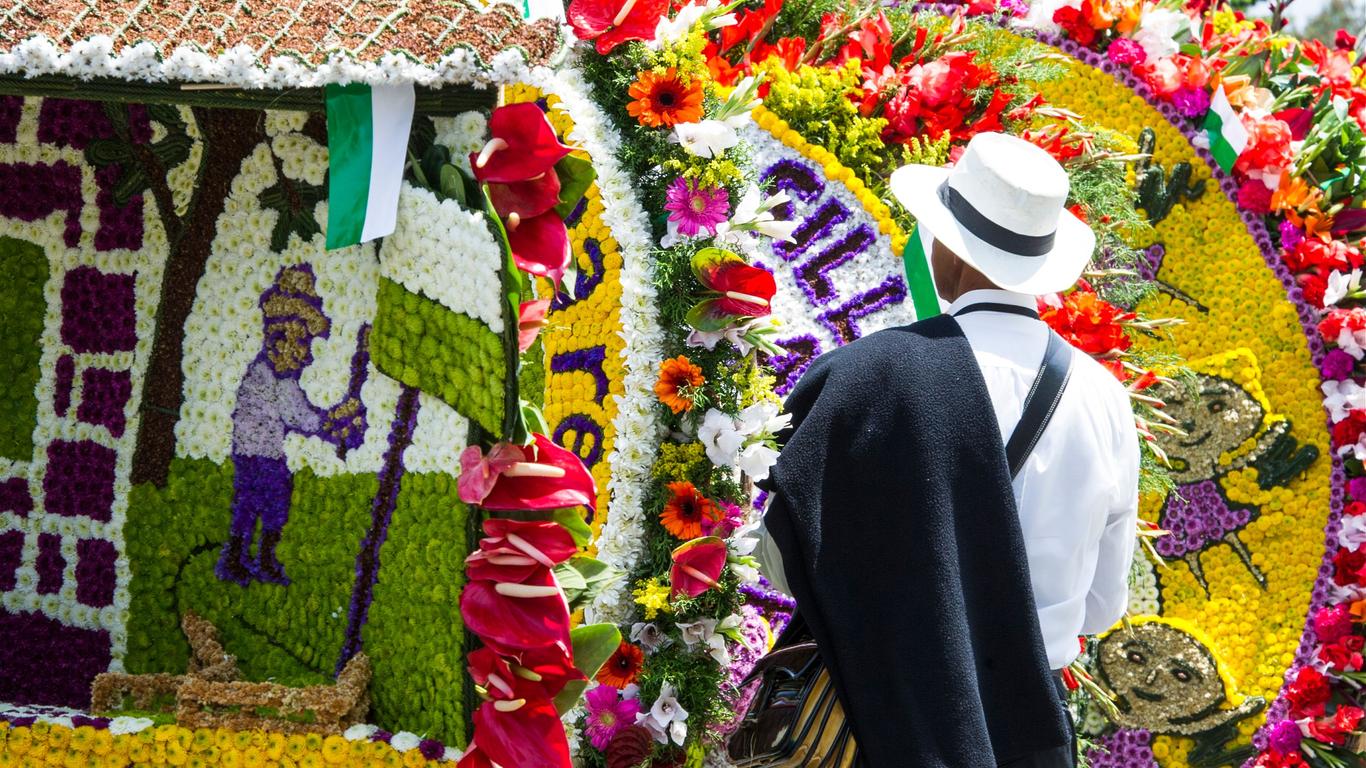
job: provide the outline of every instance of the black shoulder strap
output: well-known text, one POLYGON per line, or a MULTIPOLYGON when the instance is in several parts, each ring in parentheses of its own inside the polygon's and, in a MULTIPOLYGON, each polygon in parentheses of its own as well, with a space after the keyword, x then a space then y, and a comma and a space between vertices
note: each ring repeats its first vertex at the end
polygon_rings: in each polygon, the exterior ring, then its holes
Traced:
POLYGON ((1058 334, 1050 329, 1043 362, 1025 400, 1021 418, 1006 444, 1006 453, 1012 479, 1018 474, 1046 428, 1060 400, 1071 373, 1072 349, 1058 334))

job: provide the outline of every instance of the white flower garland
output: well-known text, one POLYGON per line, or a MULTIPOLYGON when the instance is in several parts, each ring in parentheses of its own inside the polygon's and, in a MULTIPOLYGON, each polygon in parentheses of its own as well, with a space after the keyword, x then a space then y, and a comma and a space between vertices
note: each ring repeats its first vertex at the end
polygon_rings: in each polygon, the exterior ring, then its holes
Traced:
MULTIPOLYGON (((596 543, 599 559, 629 574, 644 551, 643 497, 661 434, 652 388, 663 349, 663 332, 658 323, 654 289, 649 273, 652 240, 648 218, 634 191, 631 180, 617 162, 622 142, 599 108, 588 97, 589 88, 581 73, 570 65, 555 76, 539 77, 529 82, 558 97, 575 124, 569 139, 591 155, 597 174, 597 182, 604 207, 602 219, 617 242, 622 256, 620 316, 624 341, 624 390, 614 422, 617 443, 609 459, 612 467, 608 513, 596 543)), ((634 611, 628 580, 620 580, 597 597, 586 610, 587 621, 624 624, 634 611)))
MULTIPOLYGON (((891 275, 903 275, 903 267, 889 236, 878 231, 878 223, 841 181, 825 177, 820 165, 787 146, 758 125, 753 123, 742 131, 744 141, 749 144, 755 167, 761 172, 781 160, 790 160, 812 168, 825 184, 825 190, 810 204, 792 199, 793 217, 800 222, 830 200, 838 201, 850 215, 842 222, 832 227, 819 241, 811 242, 800 258, 787 262, 766 244, 761 250, 759 261, 774 273, 778 289, 772 301, 773 315, 781 319, 780 337, 788 338, 801 334, 810 334, 820 341, 822 351, 828 351, 838 345, 835 336, 816 319, 820 313, 880 284, 891 275), (876 234, 872 245, 828 273, 837 298, 831 300, 828 306, 816 308, 796 283, 795 269, 825 248, 860 226, 867 225, 876 234)), ((907 324, 916 320, 909 294, 905 300, 890 304, 871 315, 858 319, 859 329, 863 335, 884 328, 907 324)))
POLYGON ((213 56, 193 44, 183 43, 164 59, 156 46, 144 41, 115 52, 113 39, 101 34, 76 42, 65 52, 46 35, 34 35, 0 54, 0 74, 25 76, 60 75, 84 80, 107 78, 149 83, 176 82, 217 84, 247 89, 281 89, 318 88, 328 84, 357 82, 375 85, 409 83, 424 86, 466 85, 485 87, 529 82, 544 71, 544 67, 529 67, 524 52, 515 48, 502 50, 485 63, 471 49, 460 47, 427 64, 393 51, 376 62, 359 62, 342 51, 331 53, 325 62, 315 67, 289 55, 272 55, 268 59, 247 45, 239 45, 213 56))

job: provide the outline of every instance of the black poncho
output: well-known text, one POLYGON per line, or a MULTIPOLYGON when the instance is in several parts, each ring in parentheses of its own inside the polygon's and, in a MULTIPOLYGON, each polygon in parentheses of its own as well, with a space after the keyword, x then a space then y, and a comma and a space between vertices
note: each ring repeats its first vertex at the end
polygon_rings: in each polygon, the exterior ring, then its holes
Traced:
POLYGON ((854 729, 863 765, 873 768, 1037 768, 1073 765, 1069 724, 1044 652, 1003 444, 984 381, 967 341, 952 316, 942 316, 908 326, 880 331, 818 358, 786 401, 794 422, 771 477, 761 485, 776 493, 765 523, 783 555, 785 572, 803 618, 818 643, 854 729))

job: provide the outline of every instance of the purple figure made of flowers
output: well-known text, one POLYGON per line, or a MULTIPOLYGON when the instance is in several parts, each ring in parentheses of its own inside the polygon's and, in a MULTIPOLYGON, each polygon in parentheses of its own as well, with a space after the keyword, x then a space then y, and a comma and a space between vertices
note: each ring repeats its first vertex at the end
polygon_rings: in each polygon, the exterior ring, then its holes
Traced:
POLYGON ((352 362, 351 386, 342 402, 330 408, 315 407, 299 383, 302 371, 313 362, 312 341, 329 336, 331 323, 322 310, 313 269, 306 264, 282 268, 260 299, 264 328, 262 348, 247 369, 239 385, 233 418, 232 451, 234 473, 230 531, 215 570, 219 579, 245 586, 254 581, 286 585, 290 582, 275 552, 288 519, 293 484, 284 449, 288 432, 321 438, 335 446, 339 456, 360 445, 366 429, 365 408, 359 396, 367 365, 368 326, 361 329, 356 357, 352 362), (255 540, 259 522, 259 545, 255 540))
MULTIPOLYGON (((1257 482, 1263 490, 1290 482, 1318 457, 1317 448, 1301 445, 1289 434, 1291 423, 1275 416, 1268 417, 1269 406, 1255 378, 1242 385, 1224 377, 1200 373, 1192 390, 1179 386, 1165 398, 1168 414, 1177 420, 1185 434, 1159 436, 1159 444, 1171 461, 1171 477, 1177 484, 1164 503, 1157 525, 1169 534, 1156 539, 1155 548, 1163 558, 1184 558, 1198 584, 1209 594, 1209 587, 1200 559, 1201 552, 1220 544, 1228 544, 1257 583, 1266 590, 1267 580, 1238 534, 1260 511, 1254 507, 1236 505, 1228 500, 1220 481, 1231 472, 1250 466, 1258 471, 1257 482)), ((1221 356, 1241 360, 1243 372, 1258 370, 1253 353, 1243 348, 1221 356)))

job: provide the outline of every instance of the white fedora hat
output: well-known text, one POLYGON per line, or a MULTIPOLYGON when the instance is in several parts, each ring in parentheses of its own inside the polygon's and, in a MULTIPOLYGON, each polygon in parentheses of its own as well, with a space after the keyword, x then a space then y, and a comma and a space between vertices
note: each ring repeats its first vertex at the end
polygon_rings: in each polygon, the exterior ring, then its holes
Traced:
POLYGON ((925 229, 957 256, 1003 289, 1036 295, 1064 290, 1074 284, 1086 268, 1095 246, 1095 237, 1089 227, 1064 208, 1070 187, 1066 172, 1050 154, 1026 140, 999 133, 982 133, 972 138, 953 169, 913 164, 899 168, 890 178, 890 190, 925 229))

